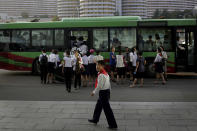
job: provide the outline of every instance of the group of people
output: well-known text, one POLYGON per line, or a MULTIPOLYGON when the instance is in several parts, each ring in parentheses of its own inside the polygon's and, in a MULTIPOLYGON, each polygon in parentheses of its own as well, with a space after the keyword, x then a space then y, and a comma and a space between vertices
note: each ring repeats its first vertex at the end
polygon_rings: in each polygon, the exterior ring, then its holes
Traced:
MULTIPOLYGON (((118 55, 115 54, 115 49, 116 48, 112 47, 112 51, 110 53, 110 65, 111 77, 112 81, 117 82, 117 84, 123 83, 123 78, 125 78, 128 76, 129 76, 131 81, 133 81, 133 82, 130 86, 131 88, 134 87, 137 82, 138 79, 140 79, 140 86, 143 87, 143 80, 145 73, 145 66, 147 62, 145 58, 141 55, 143 55, 143 52, 141 51, 137 51, 135 46, 131 50, 130 52, 128 48, 127 47, 124 54, 121 53, 121 51, 120 49, 118 55), (115 72, 117 72, 117 76, 115 80, 114 73, 115 72)), ((157 83, 157 80, 162 79, 162 84, 165 84, 167 79, 167 58, 168 58, 167 54, 164 50, 163 46, 159 46, 157 50, 157 54, 153 63, 154 63, 155 70, 156 74, 156 79, 155 83, 157 83)))
MULTIPOLYGON (((91 96, 93 96, 98 93, 99 93, 99 97, 94 111, 93 118, 88 120, 91 123, 97 124, 99 121, 99 119, 103 108, 108 122, 109 127, 107 128, 112 129, 117 129, 118 127, 112 110, 109 102, 110 96, 110 88, 111 90, 110 78, 108 74, 105 69, 105 63, 103 58, 98 51, 96 56, 93 55, 94 51, 92 48, 90 51, 90 55, 87 57, 86 53, 81 56, 78 50, 74 50, 74 55, 71 55, 70 51, 68 49, 64 54, 64 56, 62 64, 62 73, 64 73, 65 79, 66 88, 69 93, 71 92, 72 74, 76 75, 75 76, 75 89, 77 89, 77 83, 81 87, 81 75, 82 75, 86 85, 87 87, 87 83, 88 75, 90 75, 93 79, 97 73, 98 71, 98 76, 96 80, 95 87, 96 88, 92 91, 91 96)), ((47 79, 48 81, 49 84, 49 80, 53 80, 53 74, 55 69, 58 65, 59 55, 54 49, 49 56, 47 55, 45 50, 42 50, 42 53, 39 58, 41 73, 41 82, 45 84, 47 79), (47 76, 47 72, 48 70, 48 74, 47 76)))
MULTIPOLYGON (((66 88, 68 92, 71 92, 71 88, 72 78, 74 78, 74 87, 76 90, 82 87, 92 86, 92 81, 94 81, 97 76, 96 63, 100 60, 104 60, 103 56, 101 56, 98 50, 94 56, 94 49, 90 49, 88 57, 87 52, 83 53, 76 49, 75 51, 66 50, 64 54, 63 60, 61 61, 57 50, 53 50, 48 56, 45 50, 42 50, 42 53, 39 58, 41 75, 41 83, 54 83, 54 73, 58 67, 62 66, 62 70, 61 70, 64 75, 65 79, 66 88)), ((131 78, 129 80, 134 82, 129 86, 134 88, 139 78, 140 80, 140 86, 143 87, 143 80, 145 73, 145 66, 147 62, 143 55, 143 51, 137 51, 135 46, 130 51, 128 47, 123 54, 121 50, 117 53, 115 53, 115 47, 112 47, 111 51, 109 55, 110 71, 111 80, 119 84, 124 84, 124 78, 131 78), (116 76, 115 78, 115 74, 117 74, 116 76)), ((156 79, 155 83, 157 83, 157 80, 161 78, 162 80, 162 84, 165 84, 167 79, 167 58, 168 58, 167 54, 161 45, 157 50, 157 54, 154 61, 154 65, 156 74, 156 79)))
POLYGON ((46 50, 44 49, 43 48, 42 52, 39 57, 40 70, 41 78, 41 83, 45 84, 54 83, 54 74, 56 70, 56 69, 61 62, 60 59, 58 52, 58 51, 53 49, 49 55, 46 54, 46 50))
POLYGON ((41 75, 41 83, 45 83, 43 84, 49 83, 53 83, 54 81, 54 74, 57 68, 62 68, 61 70, 64 75, 65 79, 66 88, 68 92, 71 92, 71 88, 72 78, 74 78, 74 87, 76 90, 80 88, 82 86, 87 87, 89 83, 90 84, 89 80, 94 81, 97 75, 96 66, 97 61, 102 60, 104 60, 103 56, 101 56, 99 51, 96 52, 96 55, 94 55, 94 49, 90 49, 89 55, 88 57, 86 53, 83 53, 83 54, 78 50, 77 49, 73 51, 67 50, 65 51, 63 59, 61 61, 58 53, 56 50, 52 50, 52 52, 48 55, 47 55, 45 50, 43 49, 41 54, 39 58, 40 67, 41 75))
MULTIPOLYGON (((132 48, 130 52, 128 47, 123 55, 120 49, 117 55, 116 55, 114 46, 109 54, 110 58, 110 74, 109 76, 105 68, 105 62, 103 56, 100 55, 100 52, 97 51, 95 56, 94 54, 94 50, 90 48, 90 54, 88 57, 86 53, 80 53, 79 50, 75 50, 72 54, 70 50, 66 50, 62 62, 60 59, 57 51, 53 50, 48 56, 43 48, 41 56, 39 58, 41 74, 41 83, 52 83, 54 79, 53 76, 57 67, 61 67, 61 70, 64 75, 65 79, 65 83, 67 92, 70 93, 71 91, 71 87, 73 75, 74 75, 74 88, 78 90, 81 86, 81 77, 82 79, 83 86, 87 86, 91 79, 94 80, 96 77, 95 84, 95 88, 90 95, 93 96, 99 92, 99 97, 96 105, 92 119, 87 120, 91 123, 98 124, 99 120, 102 110, 103 109, 105 113, 107 120, 110 129, 117 129, 117 124, 113 112, 109 103, 110 95, 111 84, 110 83, 110 79, 118 84, 122 83, 123 78, 128 75, 133 82, 129 87, 134 87, 138 79, 140 79, 140 84, 142 88, 143 84, 143 80, 145 71, 145 66, 147 62, 143 56, 143 52, 137 51, 135 47, 132 48), (117 72, 117 76, 115 80, 115 72, 117 72)), ((167 72, 166 62, 168 57, 162 46, 157 48, 157 54, 154 61, 156 75, 157 81, 160 77, 162 80, 162 84, 166 83, 167 76, 166 72, 167 72)))

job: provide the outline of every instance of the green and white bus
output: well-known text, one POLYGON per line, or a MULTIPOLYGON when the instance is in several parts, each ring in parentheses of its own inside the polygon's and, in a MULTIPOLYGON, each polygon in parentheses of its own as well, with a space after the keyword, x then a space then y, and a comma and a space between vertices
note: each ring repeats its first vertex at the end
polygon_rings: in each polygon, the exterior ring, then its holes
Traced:
POLYGON ((124 50, 125 47, 131 48, 135 46, 140 50, 144 52, 143 54, 146 58, 148 62, 147 68, 149 73, 153 72, 152 64, 156 54, 156 47, 162 44, 169 56, 167 62, 168 72, 173 73, 181 71, 189 72, 190 71, 197 72, 197 66, 197 23, 196 19, 147 19, 143 20, 139 17, 131 16, 119 16, 115 17, 103 17, 81 18, 66 18, 61 21, 55 22, 36 22, 14 23, 4 23, 0 24, 0 69, 29 71, 38 72, 38 57, 42 48, 46 48, 49 52, 52 49, 58 49, 62 57, 65 49, 71 48, 72 40, 74 35, 76 38, 83 37, 87 44, 89 49, 92 48, 101 51, 101 55, 103 55, 106 61, 109 62, 109 53, 112 46, 119 47, 118 49, 124 50))

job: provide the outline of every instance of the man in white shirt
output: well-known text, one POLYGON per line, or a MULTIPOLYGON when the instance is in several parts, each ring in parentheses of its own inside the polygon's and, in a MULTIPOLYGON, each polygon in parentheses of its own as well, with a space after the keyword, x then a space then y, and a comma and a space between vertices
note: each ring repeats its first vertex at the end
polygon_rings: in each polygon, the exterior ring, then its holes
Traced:
POLYGON ((132 75, 131 80, 134 80, 135 74, 133 74, 136 68, 136 64, 137 58, 136 48, 134 47, 133 47, 131 52, 130 55, 130 62, 132 62, 132 66, 131 75, 132 75))
POLYGON ((109 103, 110 95, 110 91, 111 87, 110 82, 110 78, 108 74, 107 73, 104 68, 105 62, 103 61, 98 61, 97 64, 97 69, 99 72, 97 80, 96 79, 95 89, 91 94, 91 96, 93 96, 97 93, 99 92, 99 98, 96 105, 94 112, 93 119, 89 119, 88 121, 92 123, 97 124, 99 121, 99 119, 103 108, 110 130, 111 129, 117 129, 117 124, 112 110, 109 103))
POLYGON ((39 57, 40 69, 41 83, 44 84, 42 83, 46 84, 47 73, 47 69, 48 57, 46 53, 46 51, 44 48, 42 51, 42 55, 41 53, 39 57))

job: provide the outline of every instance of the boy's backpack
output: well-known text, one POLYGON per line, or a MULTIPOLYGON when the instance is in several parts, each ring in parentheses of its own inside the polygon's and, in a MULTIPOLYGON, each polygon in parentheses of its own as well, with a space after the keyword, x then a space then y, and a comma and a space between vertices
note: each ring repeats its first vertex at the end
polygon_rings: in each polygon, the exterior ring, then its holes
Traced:
POLYGON ((48 61, 48 59, 46 55, 42 55, 40 63, 42 65, 46 65, 48 61))

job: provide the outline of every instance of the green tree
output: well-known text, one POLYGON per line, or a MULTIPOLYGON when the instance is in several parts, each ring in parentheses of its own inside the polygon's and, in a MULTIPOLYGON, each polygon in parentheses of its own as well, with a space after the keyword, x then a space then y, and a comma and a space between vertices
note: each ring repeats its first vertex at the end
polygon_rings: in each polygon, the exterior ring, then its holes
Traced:
POLYGON ((58 16, 54 16, 52 19, 52 21, 60 21, 60 18, 58 16))
POLYGON ((22 12, 21 15, 23 18, 28 18, 29 16, 30 15, 26 12, 22 12))
POLYGON ((156 19, 160 18, 161 14, 161 11, 158 9, 156 9, 154 13, 152 18, 156 19))
POLYGON ((170 14, 168 10, 166 9, 164 9, 161 14, 160 17, 161 18, 169 18, 169 14, 170 14))

